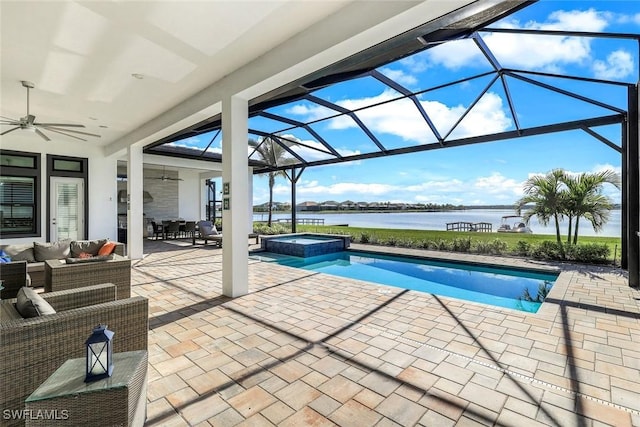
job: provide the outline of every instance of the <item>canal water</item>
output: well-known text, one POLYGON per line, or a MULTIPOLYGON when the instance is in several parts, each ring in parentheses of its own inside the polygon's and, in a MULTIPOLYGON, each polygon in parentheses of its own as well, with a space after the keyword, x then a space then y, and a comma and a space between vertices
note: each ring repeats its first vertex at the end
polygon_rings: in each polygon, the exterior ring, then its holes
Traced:
MULTIPOLYGON (((494 233, 500 225, 502 216, 509 215, 514 215, 514 211, 507 209, 470 209, 439 212, 399 212, 377 213, 317 213, 297 212, 297 218, 316 218, 323 219, 325 225, 347 225, 355 227, 405 229, 438 230, 446 231, 446 223, 459 222, 491 222, 494 233)), ((595 233, 590 223, 584 217, 580 221, 580 236, 596 236, 619 237, 621 233, 621 210, 615 210, 611 212, 609 221, 599 233, 595 233)), ((534 234, 555 234, 555 227, 553 222, 546 226, 541 225, 534 216, 529 225, 534 234)), ((290 214, 273 213, 273 220, 281 219, 285 220, 291 218, 290 214)), ((267 214, 259 213, 254 215, 254 221, 267 221, 267 214)), ((566 235, 567 229, 567 220, 561 223, 561 235, 566 235)))

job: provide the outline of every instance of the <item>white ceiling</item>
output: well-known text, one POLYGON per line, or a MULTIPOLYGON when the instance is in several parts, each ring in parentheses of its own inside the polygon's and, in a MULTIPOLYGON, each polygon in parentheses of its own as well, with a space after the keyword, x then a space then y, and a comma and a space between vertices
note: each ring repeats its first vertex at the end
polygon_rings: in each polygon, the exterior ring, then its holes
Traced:
MULTIPOLYGON (((304 42, 314 46, 305 66, 319 68, 328 64, 315 59, 317 52, 335 50, 347 39, 355 39, 357 49, 363 49, 387 37, 472 2, 468 0, 415 0, 384 2, 371 2, 347 0, 315 1, 292 0, 240 1, 12 1, 0 0, 0 115, 17 119, 26 114, 26 91, 19 81, 27 80, 36 84, 31 92, 30 112, 40 122, 60 122, 84 124, 88 132, 100 134, 101 138, 89 138, 89 144, 106 146, 115 143, 141 141, 176 123, 214 104, 202 99, 205 93, 210 95, 231 75, 247 79, 241 71, 253 63, 264 64, 283 63, 282 68, 273 65, 262 73, 280 74, 281 81, 273 82, 261 75, 265 91, 286 83, 286 78, 300 77, 283 71, 304 55, 293 56, 293 51, 305 50, 304 42), (401 25, 382 27, 386 20, 405 14, 401 25), (325 45, 318 43, 317 33, 326 38, 325 45), (423 15, 409 14, 411 9, 421 11, 423 15), (186 111, 173 115, 179 107, 186 111), (271 62, 258 61, 271 56, 271 62), (368 40, 361 39, 368 32, 368 40)), ((334 61, 348 55, 350 49, 333 53, 334 61)), ((51 138, 71 143, 77 141, 63 136, 50 134, 51 138)), ((235 89, 245 89, 230 79, 229 85, 235 89)))

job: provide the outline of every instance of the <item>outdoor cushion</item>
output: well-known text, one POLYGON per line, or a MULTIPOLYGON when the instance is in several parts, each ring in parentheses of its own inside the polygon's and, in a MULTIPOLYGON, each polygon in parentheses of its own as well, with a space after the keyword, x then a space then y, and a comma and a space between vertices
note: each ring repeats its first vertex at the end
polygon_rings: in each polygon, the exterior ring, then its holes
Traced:
POLYGON ((103 256, 110 255, 114 250, 116 246, 116 242, 108 242, 107 240, 99 250, 97 254, 98 255, 103 256))
POLYGON ((216 229, 215 225, 208 221, 201 221, 199 225, 199 229, 200 235, 205 236, 217 235, 218 233, 217 229, 216 229))
POLYGON ((66 259, 66 263, 69 264, 84 263, 89 262, 106 261, 112 259, 113 259, 113 257, 109 255, 95 255, 97 256, 85 257, 70 257, 66 259))
POLYGON ((34 242, 34 249, 35 257, 36 261, 43 261, 53 259, 62 259, 66 258, 70 256, 70 246, 71 240, 61 240, 57 242, 48 243, 44 243, 34 242))
POLYGON ((23 287, 18 292, 16 302, 16 309, 23 318, 37 317, 42 315, 55 314, 55 311, 47 301, 45 301, 33 288, 23 287))
POLYGON ((20 244, 12 245, 14 244, 4 246, 3 249, 7 255, 11 258, 12 261, 19 261, 36 262, 34 252, 34 248, 32 243, 30 244, 20 244))
POLYGON ((87 253, 91 255, 97 255, 102 246, 107 242, 107 239, 98 239, 94 240, 71 241, 70 246, 71 257, 80 257, 80 253, 87 253))

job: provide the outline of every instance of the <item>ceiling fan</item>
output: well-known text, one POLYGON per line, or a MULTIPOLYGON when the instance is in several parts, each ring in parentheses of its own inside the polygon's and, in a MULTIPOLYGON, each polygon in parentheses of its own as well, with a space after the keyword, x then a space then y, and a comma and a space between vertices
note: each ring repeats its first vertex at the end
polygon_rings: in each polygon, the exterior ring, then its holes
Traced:
POLYGON ((148 179, 160 180, 165 181, 183 181, 183 179, 179 178, 177 178, 166 175, 166 168, 167 167, 163 166, 163 171, 162 176, 156 177, 149 177, 148 179))
POLYGON ((66 128, 84 128, 85 126, 80 124, 58 123, 40 123, 35 121, 35 116, 30 114, 29 107, 29 90, 35 87, 32 82, 25 81, 21 81, 22 85, 27 91, 27 110, 25 116, 17 120, 2 116, 0 116, 0 125, 9 125, 14 127, 1 133, 1 136, 19 129, 31 131, 37 134, 46 141, 50 141, 50 139, 42 130, 56 133, 84 141, 88 140, 74 134, 86 136, 101 137, 100 135, 66 128))

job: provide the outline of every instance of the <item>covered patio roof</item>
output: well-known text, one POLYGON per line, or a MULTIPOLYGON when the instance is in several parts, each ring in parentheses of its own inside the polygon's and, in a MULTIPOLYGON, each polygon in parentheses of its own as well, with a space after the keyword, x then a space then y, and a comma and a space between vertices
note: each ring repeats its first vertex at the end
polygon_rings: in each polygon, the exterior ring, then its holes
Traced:
MULTIPOLYGON (((426 33, 429 23, 423 28, 389 41, 396 49, 380 45, 333 65, 319 78, 316 73, 290 87, 272 93, 271 98, 261 97, 250 101, 249 135, 258 142, 270 137, 288 153, 277 163, 266 163, 250 148, 248 155, 255 174, 278 170, 330 164, 572 130, 582 130, 618 152, 622 151, 622 124, 626 123, 630 107, 629 92, 638 81, 638 70, 626 79, 596 79, 586 75, 541 71, 535 68, 515 67, 495 50, 506 37, 523 39, 521 55, 526 55, 527 43, 544 43, 549 38, 615 40, 637 52, 640 35, 632 34, 537 30, 471 25, 426 33), (419 82, 406 82, 406 76, 398 71, 398 64, 423 60, 426 55, 440 55, 447 50, 454 52, 474 46, 480 59, 475 66, 457 73, 445 73, 426 68, 419 82), (401 112, 407 126, 417 129, 413 135, 387 129, 376 122, 391 108, 401 112), (496 101, 504 113, 501 124, 487 123, 483 126, 473 126, 482 106, 496 101), (453 107, 441 100, 457 91, 460 101, 455 116, 442 117, 439 107, 453 107), (555 105, 554 114, 530 108, 532 94, 555 105), (342 99, 333 99, 339 92, 342 99)), ((221 118, 219 114, 145 147, 148 153, 221 161, 221 118)))
MULTIPOLYGON (((621 154, 622 180, 622 264, 626 269, 629 265, 633 286, 638 282, 638 139, 638 68, 626 77, 595 77, 587 70, 567 71, 551 61, 544 69, 527 65, 526 57, 531 46, 545 44, 551 39, 560 39, 570 48, 586 47, 590 42, 607 43, 612 53, 623 46, 638 62, 639 34, 528 29, 516 28, 500 20, 507 13, 478 14, 465 10, 425 24, 249 102, 249 137, 255 142, 248 147, 249 162, 255 174, 292 169, 290 177, 295 184, 304 168, 410 153, 569 131, 583 132, 621 154), (268 162, 258 153, 260 144, 277 144, 285 154, 268 162), (457 61, 456 54, 474 57, 473 65, 454 67, 444 63, 457 61), (523 60, 513 60, 514 52, 502 48, 507 42, 523 60), (411 77, 402 70, 413 66, 411 77), (541 101, 552 107, 539 109, 541 101), (397 121, 386 120, 393 115, 397 121)), ((221 162, 222 120, 219 114, 147 146, 144 152, 221 162)), ((508 12, 527 6, 530 2, 524 2, 508 12)))

